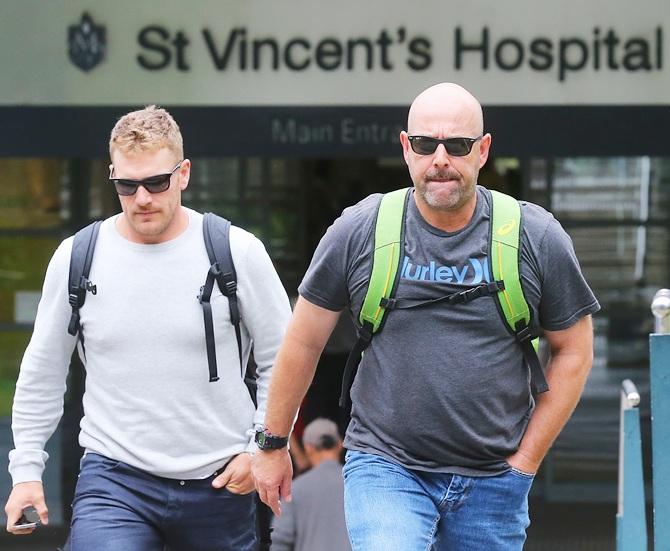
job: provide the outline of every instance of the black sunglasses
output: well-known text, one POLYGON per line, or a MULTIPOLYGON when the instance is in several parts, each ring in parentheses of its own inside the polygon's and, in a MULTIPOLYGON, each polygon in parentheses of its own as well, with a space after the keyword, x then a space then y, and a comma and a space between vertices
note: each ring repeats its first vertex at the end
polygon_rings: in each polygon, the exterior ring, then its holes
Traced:
POLYGON ((156 175, 139 180, 116 178, 112 176, 114 168, 110 167, 110 173, 109 180, 113 182, 118 195, 125 196, 130 196, 135 194, 140 185, 150 193, 154 194, 164 192, 170 187, 171 177, 181 166, 184 160, 182 160, 168 173, 156 175))
POLYGON ((444 139, 439 139, 426 136, 412 135, 408 137, 412 150, 419 155, 429 155, 434 153, 439 145, 441 144, 445 147, 446 151, 449 155, 459 157, 468 155, 471 151, 474 143, 482 138, 483 134, 476 138, 460 137, 455 137, 444 139))

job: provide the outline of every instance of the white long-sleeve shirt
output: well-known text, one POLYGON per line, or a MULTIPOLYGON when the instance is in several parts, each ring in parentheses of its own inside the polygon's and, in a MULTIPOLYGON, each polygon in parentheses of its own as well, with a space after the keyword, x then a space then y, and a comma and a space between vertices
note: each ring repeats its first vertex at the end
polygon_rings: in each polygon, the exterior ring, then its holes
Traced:
MULTIPOLYGON (((234 455, 254 447, 250 437, 254 425, 263 423, 271 367, 290 316, 289 301, 262 243, 248 232, 233 226, 230 232, 231 251, 237 275, 244 363, 253 344, 254 359, 258 366, 258 408, 255 409, 243 380, 234 329, 230 321, 228 303, 215 284, 211 299, 214 322, 219 381, 210 383, 202 308, 197 298, 210 265, 203 240, 202 215, 188 208, 189 227, 175 239, 159 244, 137 244, 124 239, 115 228, 116 215, 101 224, 89 279, 97 288, 97 294, 88 293, 80 313, 85 348, 86 382, 84 412, 79 440, 84 448, 162 477, 183 479, 208 477, 234 455)), ((68 276, 73 237, 61 242, 48 267, 33 334, 22 361, 14 399, 12 425, 15 447, 10 453, 9 470, 15 483, 40 480, 48 455, 43 449, 62 415, 66 375, 76 339, 66 332, 71 313, 68 301, 68 276)))

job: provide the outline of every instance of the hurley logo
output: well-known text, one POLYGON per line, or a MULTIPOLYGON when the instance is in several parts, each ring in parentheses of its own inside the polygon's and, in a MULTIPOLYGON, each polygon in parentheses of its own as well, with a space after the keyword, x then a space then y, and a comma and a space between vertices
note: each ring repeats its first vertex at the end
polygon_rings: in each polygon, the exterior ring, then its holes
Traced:
POLYGON ((428 265, 413 264, 407 256, 405 256, 401 271, 401 278, 418 281, 466 284, 478 284, 484 281, 491 282, 487 259, 469 258, 467 262, 461 266, 455 265, 450 266, 442 265, 437 265, 434 261, 430 261, 428 265))

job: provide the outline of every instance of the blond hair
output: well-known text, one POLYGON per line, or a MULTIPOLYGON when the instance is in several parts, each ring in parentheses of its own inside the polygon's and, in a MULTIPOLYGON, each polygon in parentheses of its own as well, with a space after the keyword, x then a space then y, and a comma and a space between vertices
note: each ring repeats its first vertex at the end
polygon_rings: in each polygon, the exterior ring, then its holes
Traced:
POLYGON ((127 113, 119 119, 112 130, 109 143, 110 158, 116 150, 131 154, 167 148, 174 153, 179 159, 183 159, 183 140, 179 127, 169 112, 155 105, 150 105, 143 109, 127 113))

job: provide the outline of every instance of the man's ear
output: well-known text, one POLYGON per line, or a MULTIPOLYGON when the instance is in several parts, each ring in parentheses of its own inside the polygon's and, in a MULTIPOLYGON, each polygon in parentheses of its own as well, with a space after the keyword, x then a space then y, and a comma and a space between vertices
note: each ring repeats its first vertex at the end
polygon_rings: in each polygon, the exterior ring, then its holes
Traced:
POLYGON ((486 162, 489 156, 490 149, 492 141, 492 137, 490 133, 486 133, 479 141, 479 149, 480 159, 479 168, 482 168, 486 162))
POLYGON ((188 187, 190 176, 191 163, 189 159, 184 159, 181 164, 181 167, 179 168, 180 180, 180 190, 183 191, 188 187))
POLYGON ((401 131, 399 136, 400 140, 403 150, 403 156, 407 164, 409 164, 410 145, 407 132, 403 130, 401 131))

